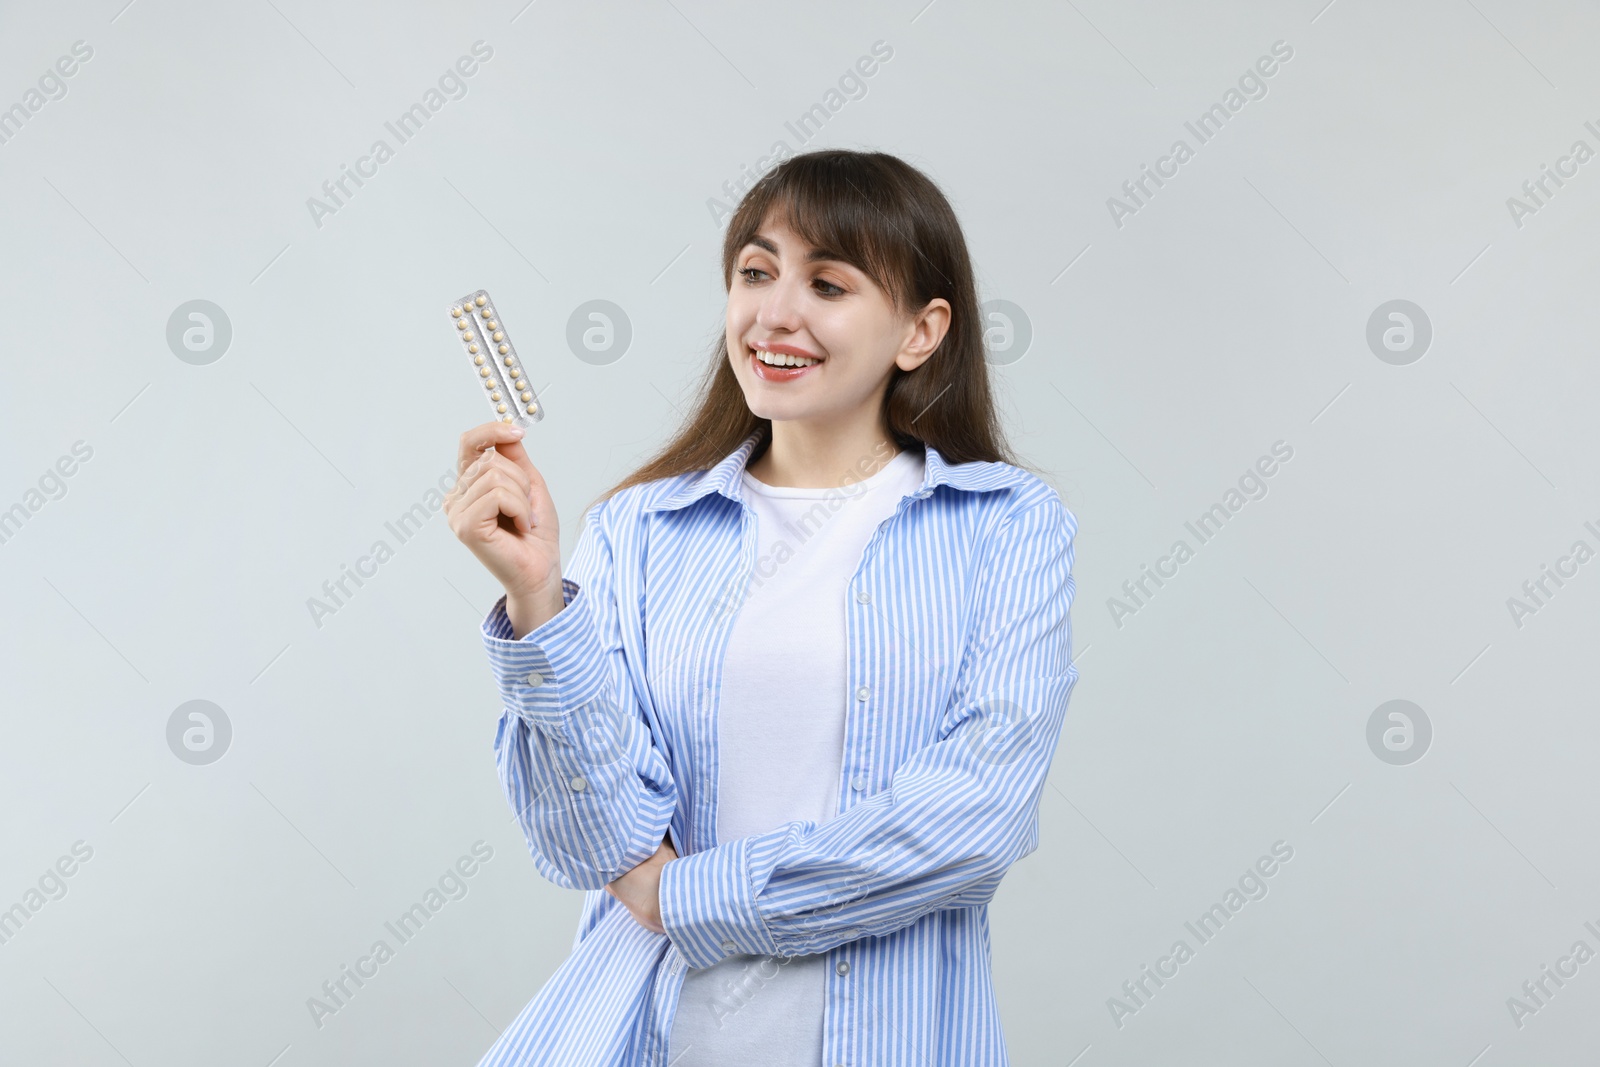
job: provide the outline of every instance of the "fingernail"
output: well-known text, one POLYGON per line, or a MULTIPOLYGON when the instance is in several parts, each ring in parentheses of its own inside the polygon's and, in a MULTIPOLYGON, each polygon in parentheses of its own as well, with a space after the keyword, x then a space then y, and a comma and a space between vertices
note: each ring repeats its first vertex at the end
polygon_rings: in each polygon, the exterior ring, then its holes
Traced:
POLYGON ((524 434, 523 428, 519 426, 513 426, 511 430, 511 435, 515 438, 521 438, 524 434))

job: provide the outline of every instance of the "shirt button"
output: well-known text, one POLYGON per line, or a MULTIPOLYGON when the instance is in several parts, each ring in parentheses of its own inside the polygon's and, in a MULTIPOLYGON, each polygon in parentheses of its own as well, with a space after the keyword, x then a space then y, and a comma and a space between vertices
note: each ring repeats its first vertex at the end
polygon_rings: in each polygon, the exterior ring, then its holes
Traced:
POLYGON ((870 694, 870 690, 868 686, 862 685, 857 689, 856 694, 858 701, 866 701, 870 694))
POLYGON ((721 946, 724 951, 731 954, 735 951, 737 946, 730 940, 728 941, 724 941, 721 946))
POLYGON ((841 960, 836 965, 836 973, 843 977, 849 973, 849 962, 841 960))
POLYGON ((573 791, 580 792, 586 789, 587 785, 586 779, 581 775, 572 777, 569 783, 573 791))
POLYGON ((544 685, 544 678, 539 672, 535 671, 527 675, 525 681, 528 686, 536 688, 544 685))
POLYGON ((857 590, 856 599, 863 604, 868 604, 871 600, 871 593, 865 589, 857 590))
POLYGON ((867 784, 867 779, 861 775, 857 775, 851 779, 851 787, 858 791, 866 789, 867 784))

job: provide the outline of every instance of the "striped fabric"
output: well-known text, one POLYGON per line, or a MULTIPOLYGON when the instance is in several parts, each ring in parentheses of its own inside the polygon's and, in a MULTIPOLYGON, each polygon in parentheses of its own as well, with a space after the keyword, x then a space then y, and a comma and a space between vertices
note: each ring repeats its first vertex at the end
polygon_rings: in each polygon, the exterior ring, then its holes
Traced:
MULTIPOLYGON (((494 745, 500 778, 540 873, 561 887, 588 891, 570 955, 480 1061, 480 1067, 666 1067, 667 1039, 686 967, 705 968, 728 954, 828 955, 823 1067, 996 1067, 1009 1063, 992 988, 987 907, 1009 865, 1038 847, 1037 808, 1078 671, 1070 660, 1075 518, 1048 483, 1002 462, 951 464, 927 446, 925 481, 876 529, 844 598, 850 699, 836 816, 822 822, 798 821, 725 843, 715 840, 718 764, 716 714, 725 645, 749 579, 776 564, 756 542, 755 515, 742 499, 740 475, 758 440, 755 434, 713 468, 628 488, 589 510, 563 582, 565 609, 517 642, 500 599, 481 626, 503 707, 494 745), (668 831, 679 857, 664 866, 659 894, 665 936, 645 930, 603 887, 654 853, 668 831)), ((771 654, 806 656, 804 635, 774 633, 771 654)))

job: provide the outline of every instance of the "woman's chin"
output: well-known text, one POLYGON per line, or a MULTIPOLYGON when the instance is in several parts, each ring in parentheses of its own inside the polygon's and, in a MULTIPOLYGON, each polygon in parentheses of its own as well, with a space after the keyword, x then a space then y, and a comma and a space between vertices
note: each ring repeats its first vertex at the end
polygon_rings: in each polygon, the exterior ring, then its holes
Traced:
POLYGON ((777 403, 770 403, 750 402, 747 396, 747 403, 752 413, 757 417, 772 421, 788 421, 804 417, 804 413, 794 411, 792 405, 777 403))

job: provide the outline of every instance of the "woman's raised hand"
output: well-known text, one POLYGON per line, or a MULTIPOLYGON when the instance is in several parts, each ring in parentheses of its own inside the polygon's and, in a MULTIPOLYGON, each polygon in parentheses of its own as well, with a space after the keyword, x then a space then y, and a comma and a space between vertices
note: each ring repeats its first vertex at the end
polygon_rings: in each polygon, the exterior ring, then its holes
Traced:
POLYGON ((459 440, 457 481, 443 504, 452 530, 506 589, 506 610, 517 639, 558 613, 564 605, 561 584, 558 516, 542 475, 533 465, 521 442, 522 430, 514 425, 492 420, 463 432, 459 440))

